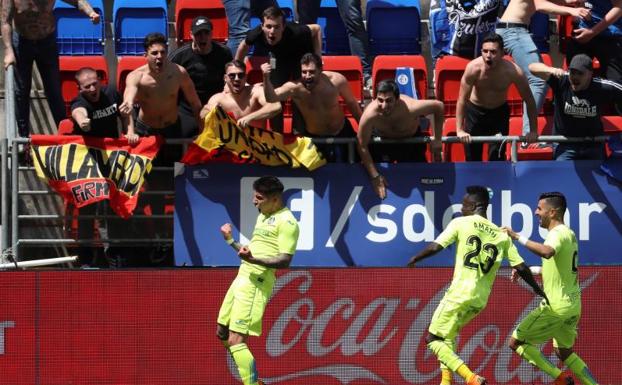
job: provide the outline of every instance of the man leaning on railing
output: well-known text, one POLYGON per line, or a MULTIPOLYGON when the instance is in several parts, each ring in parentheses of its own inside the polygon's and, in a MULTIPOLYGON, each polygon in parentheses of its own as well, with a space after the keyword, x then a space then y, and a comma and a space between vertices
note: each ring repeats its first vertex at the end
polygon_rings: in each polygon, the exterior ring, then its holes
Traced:
MULTIPOLYGON (((554 135, 562 135, 570 138, 574 137, 591 138, 604 135, 604 128, 601 120, 602 106, 608 103, 622 101, 622 85, 608 80, 593 77, 592 59, 588 55, 581 54, 574 57, 569 66, 569 72, 540 63, 533 63, 528 67, 533 74, 547 81, 553 92, 554 98, 554 135)), ((554 156, 556 160, 594 160, 605 159, 605 146, 603 142, 562 142, 555 146, 554 156)))

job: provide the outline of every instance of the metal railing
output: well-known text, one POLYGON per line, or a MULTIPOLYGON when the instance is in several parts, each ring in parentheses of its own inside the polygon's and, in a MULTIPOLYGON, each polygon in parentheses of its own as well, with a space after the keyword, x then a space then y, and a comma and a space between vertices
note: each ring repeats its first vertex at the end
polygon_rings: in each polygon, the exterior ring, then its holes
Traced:
MULTIPOLYGON (((19 172, 29 172, 34 171, 34 167, 7 167, 11 165, 18 165, 19 145, 26 145, 30 139, 13 139, 7 143, 7 139, 2 141, 2 194, 3 224, 10 223, 10 230, 11 240, 8 246, 12 247, 15 260, 19 261, 19 246, 68 245, 91 245, 95 243, 120 244, 131 244, 172 243, 173 239, 167 238, 152 239, 148 238, 100 239, 77 239, 69 238, 47 239, 28 238, 20 237, 19 231, 20 223, 35 220, 66 220, 74 217, 60 214, 19 214, 18 209, 18 203, 21 196, 32 195, 45 195, 56 194, 49 189, 39 190, 19 190, 19 172), (7 162, 7 152, 10 148, 11 154, 10 162, 7 162), (9 169, 11 177, 9 186, 6 175, 9 169), (10 220, 8 216, 8 202, 12 203, 10 207, 11 211, 10 220), (9 201, 7 191, 10 187, 11 196, 9 201)), ((518 144, 525 139, 519 136, 484 136, 471 138, 474 143, 494 142, 499 143, 510 143, 512 161, 516 163, 518 144)), ((332 144, 348 144, 349 151, 348 158, 352 164, 355 158, 356 143, 354 138, 326 138, 319 139, 313 138, 314 142, 332 144)), ((540 136, 539 142, 603 142, 607 137, 585 138, 567 138, 560 136, 540 136)), ((401 140, 393 139, 389 140, 373 137, 372 143, 430 143, 430 137, 409 138, 401 140)), ((173 215, 169 214, 162 214, 153 216, 137 214, 130 220, 153 219, 165 220, 172 219, 173 215)), ((174 191, 166 190, 146 191, 141 194, 147 195, 174 195, 174 191)), ((79 219, 94 218, 111 218, 117 216, 107 214, 103 215, 79 215, 79 219)), ((172 179, 173 167, 154 167, 153 171, 170 173, 172 179)), ((443 143, 459 143, 459 137, 443 137, 443 143)), ((178 139, 166 141, 176 145, 189 143, 190 139, 178 139)), ((8 240, 8 233, 4 225, 2 237, 4 243, 8 240)))

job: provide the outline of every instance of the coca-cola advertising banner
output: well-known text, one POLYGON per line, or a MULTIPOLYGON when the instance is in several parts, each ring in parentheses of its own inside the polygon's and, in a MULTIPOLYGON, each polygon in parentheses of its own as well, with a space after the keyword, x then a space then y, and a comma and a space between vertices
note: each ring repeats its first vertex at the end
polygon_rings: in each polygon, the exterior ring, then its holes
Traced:
MULTIPOLYGON (((172 385, 211 385, 238 384, 237 370, 215 334, 218 308, 237 269, 221 269, 140 271, 0 272, 0 289, 4 296, 0 304, 0 385, 172 385)), ((281 271, 264 317, 262 336, 249 338, 249 347, 255 357, 260 377, 272 385, 410 385, 414 384, 437 385, 440 381, 438 362, 426 348, 424 338, 432 314, 449 283, 452 273, 450 268, 391 269, 387 268, 308 269, 281 271)), ((472 369, 485 376, 491 384, 532 385, 551 384, 551 379, 522 360, 506 346, 514 326, 540 302, 524 284, 510 283, 508 269, 501 269, 487 308, 462 330, 456 350, 472 369)), ((622 384, 620 368, 622 344, 620 295, 622 291, 622 267, 580 267, 580 279, 583 290, 583 310, 575 350, 587 363, 601 385, 622 384)), ((542 348, 545 355, 558 364, 549 342, 542 348)))
MULTIPOLYGON (((564 162, 533 161, 513 164, 509 162, 424 164, 409 163, 377 165, 389 184, 388 198, 380 200, 374 192, 367 174, 359 164, 329 164, 313 172, 255 165, 204 165, 188 167, 175 178, 175 259, 177 265, 198 266, 237 266, 238 258, 223 240, 219 230, 225 221, 234 224, 234 237, 244 243, 250 238, 258 213, 252 202, 252 184, 259 176, 270 174, 278 176, 284 184, 287 204, 299 221, 300 233, 294 266, 373 266, 404 267, 409 258, 437 236, 459 210, 467 186, 476 184, 488 186, 493 194, 487 215, 495 223, 512 228, 528 238, 541 242, 546 234, 533 214, 541 192, 562 191, 568 199, 566 222, 576 232, 581 264, 621 264, 622 259, 616 249, 609 246, 618 243, 622 236, 622 185, 600 171, 600 162, 590 161, 564 162)), ((453 247, 423 262, 423 266, 453 266, 453 247)), ((538 259, 519 244, 519 251, 529 264, 539 264, 538 259)))

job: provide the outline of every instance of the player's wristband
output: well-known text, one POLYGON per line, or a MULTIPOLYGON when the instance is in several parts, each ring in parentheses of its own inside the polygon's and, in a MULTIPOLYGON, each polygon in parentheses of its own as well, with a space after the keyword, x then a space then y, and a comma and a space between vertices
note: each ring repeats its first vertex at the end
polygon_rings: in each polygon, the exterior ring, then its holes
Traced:
POLYGON ((236 241, 232 238, 228 239, 227 238, 226 243, 229 245, 231 245, 236 241))
POLYGON ((529 240, 527 237, 521 235, 517 240, 521 245, 526 246, 526 245, 529 240))

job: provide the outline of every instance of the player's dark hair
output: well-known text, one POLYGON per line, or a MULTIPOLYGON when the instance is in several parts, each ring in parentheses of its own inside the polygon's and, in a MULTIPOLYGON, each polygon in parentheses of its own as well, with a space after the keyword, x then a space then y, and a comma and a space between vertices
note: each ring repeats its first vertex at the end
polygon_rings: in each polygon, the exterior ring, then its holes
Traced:
POLYGON ((545 200, 552 208, 557 209, 562 218, 564 215, 567 208, 567 202, 565 196, 560 192, 547 192, 543 193, 539 196, 539 200, 545 200))
POLYGON ((279 195, 283 193, 284 187, 280 180, 274 176, 264 176, 254 181, 253 185, 253 189, 258 192, 267 196, 279 195))
POLYGON ((87 73, 94 73, 97 75, 98 75, 96 70, 94 68, 90 67, 81 67, 75 74, 75 79, 79 86, 79 78, 82 74, 87 73))
POLYGON ((487 35, 483 38, 482 44, 483 44, 487 42, 497 43, 499 46, 500 51, 503 52, 504 50, 504 43, 503 38, 499 35, 495 33, 491 33, 487 35))
POLYGON ((267 8, 262 12, 262 23, 267 19, 272 19, 274 20, 280 17, 283 23, 284 23, 285 19, 285 15, 282 9, 278 7, 274 6, 271 6, 267 8))
POLYGON ((143 44, 145 51, 148 51, 149 47, 155 44, 161 44, 165 47, 167 47, 167 40, 166 38, 163 34, 156 32, 149 34, 145 36, 143 44))
POLYGON ((321 59, 317 54, 309 52, 309 53, 304 54, 301 59, 300 62, 301 65, 307 65, 313 63, 315 64, 318 69, 322 70, 323 66, 322 60, 321 59))
POLYGON ((488 190, 485 186, 472 185, 467 187, 466 191, 470 199, 475 202, 475 211, 481 211, 486 212, 490 197, 488 190))
POLYGON ((399 88, 397 84, 394 80, 390 79, 386 79, 379 82, 376 89, 376 93, 392 93, 395 97, 397 99, 399 98, 400 94, 399 88))
POLYGON ((235 59, 235 60, 230 61, 225 64, 225 71, 227 71, 229 67, 233 67, 232 66, 242 70, 245 72, 246 72, 246 66, 244 62, 240 60, 235 59))

